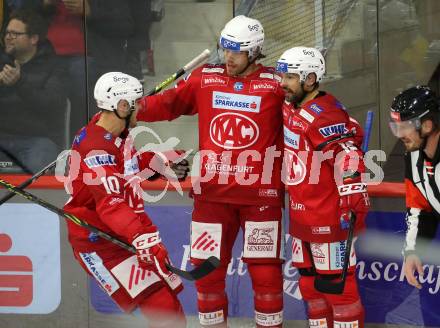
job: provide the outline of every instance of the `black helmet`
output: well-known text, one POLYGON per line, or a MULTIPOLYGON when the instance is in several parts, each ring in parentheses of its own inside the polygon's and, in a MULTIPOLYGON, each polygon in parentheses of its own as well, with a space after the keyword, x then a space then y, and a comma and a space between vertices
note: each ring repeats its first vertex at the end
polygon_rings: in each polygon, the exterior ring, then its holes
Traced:
POLYGON ((415 118, 421 118, 429 112, 433 112, 440 113, 439 102, 434 92, 428 86, 415 86, 403 91, 397 96, 394 99, 391 106, 391 118, 396 122, 409 120, 415 118))

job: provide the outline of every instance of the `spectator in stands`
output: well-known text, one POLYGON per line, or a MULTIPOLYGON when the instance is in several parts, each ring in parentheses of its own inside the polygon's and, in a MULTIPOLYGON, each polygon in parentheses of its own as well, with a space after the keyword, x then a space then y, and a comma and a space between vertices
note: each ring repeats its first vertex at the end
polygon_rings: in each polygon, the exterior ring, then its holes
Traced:
POLYGON ((86 0, 90 9, 86 12, 88 32, 87 38, 90 55, 95 58, 97 67, 98 75, 102 74, 109 71, 123 71, 131 75, 138 77, 142 77, 141 72, 139 50, 142 48, 146 49, 148 40, 148 31, 147 26, 149 19, 149 1, 143 0, 86 0), (143 47, 139 45, 143 43, 143 47))
POLYGON ((35 10, 47 20, 48 24, 48 39, 52 44, 65 71, 66 79, 68 82, 68 95, 71 105, 70 135, 74 135, 87 121, 87 105, 94 102, 87 102, 89 94, 91 97, 92 93, 88 86, 88 81, 96 81, 95 66, 91 57, 85 57, 84 15, 89 12, 88 2, 72 0, 21 0, 21 7, 28 9, 35 10))
POLYGON ((0 149, 4 152, 12 154, 21 163, 17 163, 32 172, 36 172, 49 162, 55 159, 59 149, 63 144, 63 137, 65 128, 63 124, 64 113, 66 106, 66 94, 63 74, 50 42, 46 39, 47 31, 47 26, 44 19, 33 11, 25 10, 18 10, 11 15, 4 34, 4 49, 0 55, 0 109, 2 116, 0 123, 0 149))
POLYGON ((163 7, 159 4, 158 8, 152 8, 152 0, 131 0, 129 2, 130 8, 134 22, 134 32, 129 37, 127 41, 127 57, 126 70, 141 79, 143 78, 143 74, 154 75, 153 49, 152 48, 150 34, 150 27, 152 22, 160 20, 163 14, 163 7), (161 13, 156 11, 162 8, 161 13))
POLYGON ((96 77, 109 71, 123 71, 142 79, 141 52, 145 59, 148 71, 154 71, 151 52, 146 52, 150 48, 149 29, 151 21, 151 0, 132 0, 128 1, 118 0, 11 0, 15 8, 29 8, 37 11, 49 21, 48 38, 51 42, 66 71, 66 79, 69 83, 69 97, 72 107, 70 135, 76 133, 77 129, 85 123, 87 116, 87 106, 91 103, 86 101, 87 97, 88 85, 94 85, 96 77), (84 19, 86 20, 88 43, 87 67, 86 68, 85 49, 84 19))

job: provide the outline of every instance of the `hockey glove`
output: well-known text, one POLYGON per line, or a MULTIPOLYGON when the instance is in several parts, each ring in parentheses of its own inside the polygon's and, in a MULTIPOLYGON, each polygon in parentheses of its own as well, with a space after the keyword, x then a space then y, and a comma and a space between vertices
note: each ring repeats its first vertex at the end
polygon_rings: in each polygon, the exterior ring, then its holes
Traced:
POLYGON ((190 170, 189 163, 186 158, 190 154, 182 150, 173 150, 155 154, 150 163, 150 167, 155 171, 159 173, 161 178, 166 180, 175 181, 183 181, 187 176, 190 170))
POLYGON ((144 233, 135 235, 132 241, 132 245, 136 248, 136 253, 138 260, 140 266, 145 269, 153 270, 159 272, 159 269, 166 272, 168 271, 166 268, 165 264, 168 259, 168 253, 166 249, 161 242, 161 239, 158 232, 156 227, 150 225, 149 229, 151 232, 144 233))
POLYGON ((351 215, 351 213, 355 214, 357 218, 363 220, 368 212, 370 205, 369 197, 367 191, 365 183, 361 182, 360 174, 359 172, 355 172, 343 177, 343 184, 338 187, 340 198, 340 206, 341 212, 340 221, 342 229, 348 229, 351 215))
POLYGON ((170 166, 171 168, 174 172, 179 181, 181 181, 185 180, 188 175, 189 171, 190 171, 189 164, 188 160, 184 159, 177 163, 172 163, 170 166))
POLYGON ((165 246, 161 243, 161 239, 155 226, 150 226, 150 232, 135 235, 132 241, 132 245, 136 248, 136 253, 139 264, 142 268, 156 272, 162 277, 172 290, 177 293, 181 291, 183 288, 182 282, 178 276, 170 272, 166 267, 166 263, 171 264, 165 246))

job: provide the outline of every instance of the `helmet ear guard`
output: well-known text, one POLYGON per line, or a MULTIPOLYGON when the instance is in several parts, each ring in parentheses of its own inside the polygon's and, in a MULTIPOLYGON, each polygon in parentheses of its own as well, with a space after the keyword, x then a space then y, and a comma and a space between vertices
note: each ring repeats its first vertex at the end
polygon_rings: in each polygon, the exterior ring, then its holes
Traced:
POLYGON ((221 33, 219 41, 219 45, 221 49, 235 51, 233 52, 247 51, 249 60, 253 61, 261 55, 263 49, 264 37, 264 32, 263 27, 258 20, 247 17, 243 15, 239 15, 230 20, 225 26, 221 33))
POLYGON ((136 100, 143 96, 143 86, 137 78, 121 72, 109 72, 102 75, 95 84, 94 95, 98 108, 110 111, 116 111, 119 100, 125 100, 129 103, 131 111, 135 109, 136 100))

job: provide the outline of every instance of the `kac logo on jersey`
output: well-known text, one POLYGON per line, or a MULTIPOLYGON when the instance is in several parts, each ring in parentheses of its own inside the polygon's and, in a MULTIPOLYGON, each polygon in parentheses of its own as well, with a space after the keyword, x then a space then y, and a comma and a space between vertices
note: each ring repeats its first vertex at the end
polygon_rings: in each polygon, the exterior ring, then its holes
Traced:
POLYGON ((285 145, 290 147, 294 149, 299 149, 299 142, 300 136, 297 134, 284 127, 284 139, 285 145))
POLYGON ((239 94, 220 92, 213 92, 212 108, 241 111, 257 113, 260 112, 261 97, 259 96, 239 95, 239 94))
POLYGON ((287 185, 297 185, 303 182, 307 174, 306 164, 304 162, 301 158, 301 156, 298 156, 295 152, 290 150, 287 147, 285 150, 283 170, 283 177, 286 181, 282 181, 287 185))
POLYGON ((234 90, 237 91, 242 91, 244 87, 244 84, 241 82, 235 82, 234 86, 234 90))
POLYGON ((116 160, 114 155, 106 154, 100 154, 102 155, 97 155, 88 157, 84 159, 85 164, 90 168, 98 167, 108 165, 108 166, 112 166, 116 165, 116 160))
POLYGON ((259 134, 259 129, 256 123, 249 118, 241 114, 235 113, 225 113, 217 115, 211 122, 210 127, 210 136, 212 141, 217 145, 226 149, 240 149, 249 147, 257 141, 259 134))
POLYGON ((338 123, 340 124, 336 124, 324 127, 319 129, 320 134, 324 137, 326 138, 335 135, 340 135, 346 133, 347 131, 345 123, 338 123))

